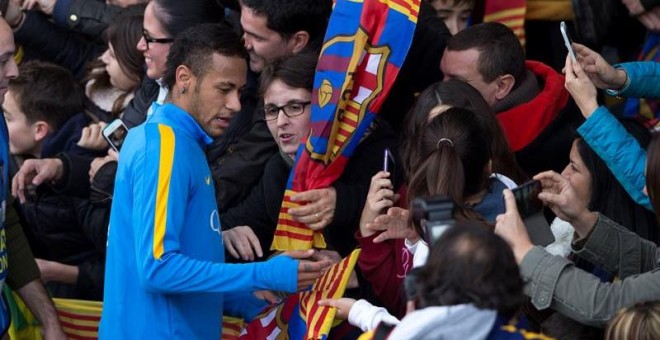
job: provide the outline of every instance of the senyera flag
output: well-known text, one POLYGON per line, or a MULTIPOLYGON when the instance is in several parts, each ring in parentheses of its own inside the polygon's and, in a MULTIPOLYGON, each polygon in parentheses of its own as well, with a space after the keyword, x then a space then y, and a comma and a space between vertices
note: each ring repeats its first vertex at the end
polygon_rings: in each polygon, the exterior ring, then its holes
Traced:
POLYGON ((229 317, 223 317, 223 340, 272 339, 327 339, 332 326, 336 312, 335 308, 317 305, 320 299, 342 297, 349 281, 350 276, 355 266, 360 250, 356 249, 347 257, 330 267, 315 283, 309 290, 293 294, 289 296, 279 304, 267 307, 262 313, 249 323, 243 324, 241 320, 229 317))
POLYGON ((278 220, 271 250, 294 250, 326 247, 321 233, 310 230, 305 224, 294 221, 287 210, 300 205, 290 199, 296 193, 330 186, 342 173, 346 163, 375 117, 386 98, 408 52, 417 21, 420 0, 337 0, 332 13, 316 71, 312 98, 311 133, 299 149, 296 158, 296 163, 289 178, 278 220))

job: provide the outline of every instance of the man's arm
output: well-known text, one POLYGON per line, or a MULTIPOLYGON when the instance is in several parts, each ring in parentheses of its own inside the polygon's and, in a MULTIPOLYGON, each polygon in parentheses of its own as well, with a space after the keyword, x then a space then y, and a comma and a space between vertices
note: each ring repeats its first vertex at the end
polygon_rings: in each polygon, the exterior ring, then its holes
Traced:
POLYGON ((9 270, 7 278, 7 284, 16 291, 42 325, 46 339, 66 339, 58 320, 56 311, 51 299, 48 296, 40 280, 40 273, 21 227, 18 223, 18 217, 11 201, 7 206, 6 225, 6 243, 8 256, 9 270))
POLYGON ((59 322, 55 308, 52 301, 48 296, 42 283, 39 279, 36 279, 16 290, 25 303, 42 325, 45 339, 66 339, 66 336, 63 331, 59 322))

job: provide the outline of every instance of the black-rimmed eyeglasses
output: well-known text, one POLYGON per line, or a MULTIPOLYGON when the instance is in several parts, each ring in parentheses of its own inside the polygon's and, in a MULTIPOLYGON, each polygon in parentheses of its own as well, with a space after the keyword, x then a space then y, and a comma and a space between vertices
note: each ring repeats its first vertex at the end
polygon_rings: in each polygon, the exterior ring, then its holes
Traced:
POLYGON ((147 49, 151 48, 150 47, 150 43, 159 43, 163 44, 167 43, 171 43, 176 39, 172 38, 155 38, 151 37, 147 31, 143 29, 142 36, 146 43, 147 49))
POLYGON ((295 117, 301 115, 304 111, 306 106, 311 104, 311 101, 307 101, 305 102, 290 102, 282 106, 270 105, 266 105, 261 111, 262 117, 267 121, 276 120, 279 116, 279 112, 282 111, 288 118, 295 117))

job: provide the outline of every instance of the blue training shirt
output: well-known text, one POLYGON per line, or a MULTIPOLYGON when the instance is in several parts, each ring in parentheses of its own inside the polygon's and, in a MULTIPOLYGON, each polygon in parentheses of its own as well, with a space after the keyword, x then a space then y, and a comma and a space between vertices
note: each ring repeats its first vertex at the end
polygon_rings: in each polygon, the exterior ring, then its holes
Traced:
POLYGON ((205 148, 212 140, 189 114, 173 104, 159 105, 145 123, 130 130, 120 153, 110 220, 106 262, 104 303, 99 333, 101 339, 143 339, 147 338, 220 339, 223 305, 223 293, 267 289, 294 292, 296 288, 298 261, 285 256, 278 256, 266 262, 246 264, 224 264, 224 249, 214 190, 214 185, 204 152, 205 148))

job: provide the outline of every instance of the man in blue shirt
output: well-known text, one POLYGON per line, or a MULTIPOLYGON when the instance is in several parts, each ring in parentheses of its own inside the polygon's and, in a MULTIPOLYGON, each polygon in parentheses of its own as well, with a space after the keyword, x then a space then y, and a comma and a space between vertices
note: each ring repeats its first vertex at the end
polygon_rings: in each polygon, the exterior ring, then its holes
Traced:
MULTIPOLYGON (((236 265, 224 263, 224 249, 212 178, 205 155, 205 147, 226 130, 233 115, 240 111, 240 92, 246 82, 247 56, 240 37, 227 25, 222 24, 197 26, 181 34, 171 47, 163 80, 170 90, 166 103, 161 106, 154 103, 154 112, 145 123, 130 130, 120 153, 109 229, 106 268, 104 305, 99 335, 106 339, 151 338, 220 339, 223 298, 241 302, 226 307, 249 317, 255 314, 252 291, 265 289, 292 292, 311 283, 330 262, 297 261, 286 255, 277 256, 266 262, 236 265)), ((301 257, 312 255, 310 251, 296 254, 301 257)))

